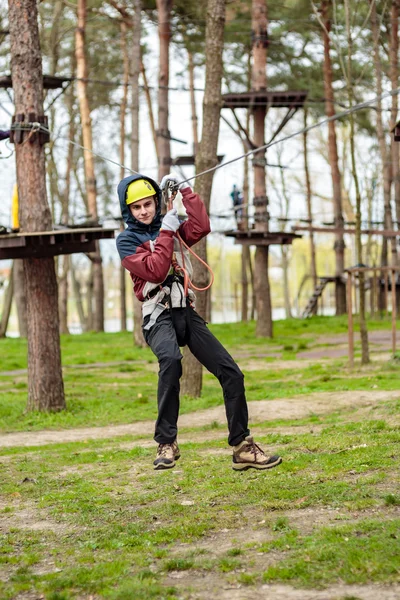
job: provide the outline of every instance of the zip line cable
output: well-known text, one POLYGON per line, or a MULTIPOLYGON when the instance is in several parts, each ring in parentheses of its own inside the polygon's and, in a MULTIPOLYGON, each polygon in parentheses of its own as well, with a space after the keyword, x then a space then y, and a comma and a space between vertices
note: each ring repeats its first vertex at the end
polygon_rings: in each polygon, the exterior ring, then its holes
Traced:
POLYGON ((201 176, 215 171, 223 167, 263 151, 279 143, 287 141, 297 136, 308 132, 328 123, 342 118, 362 109, 367 108, 371 105, 375 104, 379 101, 400 94, 400 88, 383 94, 372 99, 359 104, 316 123, 284 137, 249 151, 235 158, 210 168, 180 182, 178 183, 180 184, 189 182, 201 176))
MULTIPOLYGON (((353 113, 376 104, 377 102, 400 94, 400 88, 390 91, 359 104, 316 123, 293 133, 251 150, 241 155, 230 160, 212 167, 179 182, 179 185, 183 183, 187 183, 196 179, 201 176, 215 171, 238 161, 266 150, 271 147, 318 128, 330 122, 336 121, 353 113)), ((132 173, 138 174, 138 172, 118 162, 97 153, 63 136, 60 136, 56 139, 62 139, 80 148, 85 151, 89 152, 101 159, 109 162, 132 173)), ((51 131, 40 123, 28 123, 14 122, 11 127, 12 130, 39 130, 39 129, 51 135, 51 131)))

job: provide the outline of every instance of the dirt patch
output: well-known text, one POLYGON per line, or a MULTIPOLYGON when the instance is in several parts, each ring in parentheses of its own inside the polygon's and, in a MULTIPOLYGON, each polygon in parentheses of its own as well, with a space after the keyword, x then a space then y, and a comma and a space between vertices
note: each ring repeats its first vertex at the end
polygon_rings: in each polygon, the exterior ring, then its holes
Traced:
POLYGON ((23 506, 19 498, 9 497, 7 500, 3 498, 0 502, 0 509, 9 506, 13 508, 13 511, 9 513, 2 513, 0 516, 0 533, 7 533, 11 528, 26 529, 34 531, 51 531, 61 535, 71 530, 71 526, 67 524, 62 524, 49 520, 48 515, 43 515, 35 503, 24 501, 23 506))
MULTIPOLYGON (((167 574, 163 583, 177 587, 181 597, 187 600, 199 600, 213 598, 228 600, 248 600, 249 596, 267 600, 344 600, 350 597, 355 600, 398 600, 400 596, 400 585, 386 586, 373 584, 362 586, 349 586, 342 584, 335 585, 323 590, 311 590, 299 589, 286 585, 272 585, 260 583, 261 575, 268 567, 283 558, 283 553, 278 551, 260 552, 260 546, 274 537, 271 523, 279 517, 279 512, 267 515, 260 508, 256 508, 247 516, 253 525, 233 530, 224 529, 216 532, 192 544, 182 543, 172 549, 171 556, 176 557, 198 559, 200 565, 202 557, 215 560, 228 556, 230 550, 239 548, 243 551, 237 557, 242 566, 228 574, 216 573, 199 569, 183 571, 173 571, 167 574), (242 572, 255 575, 257 583, 247 586, 232 582, 242 572)), ((295 527, 303 535, 311 534, 315 529, 325 526, 338 526, 356 522, 360 519, 385 517, 390 518, 398 517, 400 510, 397 506, 387 509, 373 509, 357 512, 348 512, 327 507, 296 509, 283 512, 291 527, 295 527)))
MULTIPOLYGON (((313 415, 324 415, 333 411, 347 408, 379 406, 379 402, 400 398, 400 391, 384 391, 374 390, 367 391, 333 392, 315 393, 305 396, 282 399, 253 401, 248 403, 251 424, 255 424, 280 419, 291 420, 304 418, 313 415)), ((154 431, 154 421, 143 421, 142 422, 104 427, 83 428, 57 431, 48 431, 22 432, 3 434, 0 439, 0 447, 31 446, 40 446, 50 444, 112 438, 127 435, 139 435, 152 436, 154 431)), ((202 427, 214 424, 226 425, 225 407, 221 406, 180 416, 179 421, 179 427, 184 428, 202 427)))
MULTIPOLYGON (((341 584, 329 587, 323 590, 317 590, 297 589, 287 585, 270 585, 266 584, 254 586, 230 585, 228 579, 208 573, 204 573, 194 576, 189 572, 183 572, 186 576, 186 584, 194 590, 181 596, 186 600, 208 600, 213 597, 219 600, 248 600, 250 596, 265 600, 344 600, 348 598, 354 600, 400 600, 400 586, 367 585, 367 586, 341 584)), ((166 579, 165 583, 180 588, 182 584, 172 577, 166 579)))

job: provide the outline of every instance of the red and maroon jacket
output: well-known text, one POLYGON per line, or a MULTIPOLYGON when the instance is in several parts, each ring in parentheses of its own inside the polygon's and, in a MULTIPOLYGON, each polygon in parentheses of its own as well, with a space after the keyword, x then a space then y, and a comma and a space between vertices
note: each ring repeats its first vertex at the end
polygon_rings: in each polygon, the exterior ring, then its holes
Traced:
MULTIPOLYGON (((118 192, 122 216, 127 227, 117 238, 116 242, 118 251, 123 265, 129 272, 133 282, 134 292, 140 301, 144 301, 143 290, 147 282, 156 284, 164 282, 170 270, 174 246, 174 233, 167 230, 160 231, 162 224, 161 208, 162 194, 160 189, 156 182, 150 178, 138 174, 123 178, 118 187, 118 192), (155 217, 150 225, 140 223, 131 213, 126 203, 127 191, 129 184, 138 179, 144 179, 150 182, 157 194, 157 205, 155 217)), ((193 246, 210 232, 210 221, 201 198, 188 187, 181 190, 182 200, 188 216, 187 220, 183 221, 178 230, 183 241, 189 246, 193 246)))

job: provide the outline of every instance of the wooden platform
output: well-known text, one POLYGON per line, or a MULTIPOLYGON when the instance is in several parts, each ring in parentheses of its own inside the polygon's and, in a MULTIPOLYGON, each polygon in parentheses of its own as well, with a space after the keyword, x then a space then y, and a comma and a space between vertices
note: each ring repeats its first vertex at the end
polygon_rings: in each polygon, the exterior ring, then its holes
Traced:
MULTIPOLYGON (((44 89, 55 89, 62 88, 64 83, 70 83, 74 78, 67 78, 54 76, 50 76, 44 75, 43 78, 43 85, 44 89)), ((0 77, 0 88, 12 88, 12 79, 10 75, 0 77)))
POLYGON ((303 106, 307 96, 307 91, 272 91, 263 90, 259 91, 249 91, 241 93, 230 93, 222 95, 223 103, 223 108, 248 108, 252 109, 258 105, 278 108, 282 107, 293 108, 300 108, 303 106))
MULTIPOLYGON (((192 156, 179 156, 174 159, 172 159, 172 165, 181 166, 191 166, 195 164, 195 156, 191 155, 192 156)), ((224 155, 218 155, 218 164, 221 163, 224 158, 224 155)))
POLYGON ((114 229, 106 229, 99 227, 94 228, 78 229, 66 229, 41 232, 27 233, 13 233, 0 235, 0 259, 39 258, 68 254, 78 253, 82 252, 87 253, 95 251, 95 244, 96 240, 114 238, 114 229))
POLYGON ((301 239, 302 236, 293 233, 281 232, 270 232, 255 230, 248 230, 242 231, 237 230, 233 231, 225 232, 226 237, 235 237, 235 244, 262 246, 277 245, 291 245, 294 239, 301 239))
MULTIPOLYGON (((356 228, 346 228, 326 227, 312 226, 314 227, 306 226, 293 226, 292 229, 294 231, 305 231, 317 233, 336 234, 356 234, 356 228)), ((373 229, 362 229, 361 232, 362 235, 381 235, 387 238, 393 238, 400 237, 400 231, 393 230, 373 229)))

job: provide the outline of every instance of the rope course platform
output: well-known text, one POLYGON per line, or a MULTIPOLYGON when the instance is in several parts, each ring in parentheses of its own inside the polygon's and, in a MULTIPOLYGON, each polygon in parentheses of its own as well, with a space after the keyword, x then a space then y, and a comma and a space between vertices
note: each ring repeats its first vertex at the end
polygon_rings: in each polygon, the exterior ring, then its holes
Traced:
MULTIPOLYGON (((59 89, 63 88, 63 84, 72 82, 74 78, 69 78, 54 76, 43 75, 43 85, 44 89, 59 89)), ((12 80, 11 75, 8 75, 0 77, 0 88, 12 88, 12 80)))
POLYGON ((28 232, 12 233, 0 235, 0 260, 9 259, 34 258, 40 258, 77 253, 87 253, 94 252, 96 248, 95 241, 102 239, 110 239, 114 238, 114 229, 107 229, 100 227, 93 228, 64 229, 40 232, 28 232))
POLYGON ((251 109, 258 106, 262 106, 278 108, 286 107, 289 108, 300 108, 303 106, 307 96, 307 91, 273 91, 261 90, 259 91, 250 91, 239 93, 230 93, 222 95, 223 103, 223 108, 247 108, 251 109))
MULTIPOLYGON (((345 234, 356 234, 356 228, 338 228, 334 227, 304 226, 293 226, 292 229, 294 231, 305 231, 317 233, 338 234, 340 233, 345 234)), ((400 231, 393 230, 375 229, 364 229, 360 231, 362 235, 381 235, 387 238, 393 238, 400 237, 400 231)))
POLYGON ((243 230, 245 231, 236 230, 234 231, 229 231, 225 233, 226 237, 235 237, 235 244, 260 246, 281 245, 291 245, 295 239, 301 239, 302 236, 297 234, 285 232, 271 232, 259 230, 243 230))
MULTIPOLYGON (((177 166, 191 166, 195 164, 195 158, 194 154, 189 156, 179 156, 174 159, 172 159, 172 165, 177 166)), ((223 161, 224 157, 224 155, 217 155, 218 163, 219 164, 223 161)))

